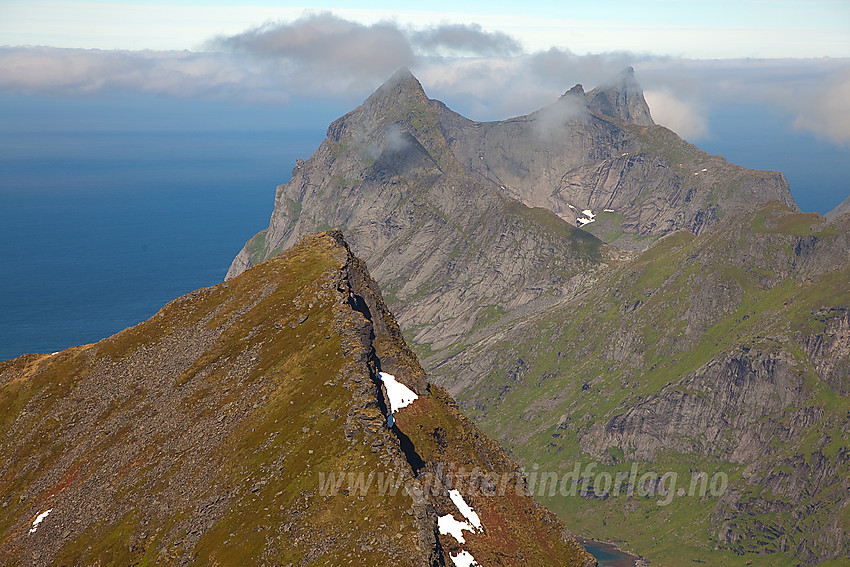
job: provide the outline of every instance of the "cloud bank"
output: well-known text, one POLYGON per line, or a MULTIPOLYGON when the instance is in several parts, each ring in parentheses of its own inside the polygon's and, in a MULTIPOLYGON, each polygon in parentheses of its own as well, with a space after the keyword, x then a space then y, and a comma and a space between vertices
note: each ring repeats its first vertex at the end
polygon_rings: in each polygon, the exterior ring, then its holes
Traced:
POLYGON ((677 98, 676 95, 666 90, 646 90, 644 95, 654 121, 669 128, 685 139, 696 140, 703 138, 709 133, 708 124, 705 111, 696 105, 677 98))
POLYGON ((477 25, 444 25, 416 30, 390 21, 366 25, 325 13, 306 16, 290 22, 268 23, 231 36, 212 37, 201 51, 113 51, 32 47, 0 47, 0 93, 18 95, 78 96, 135 93, 175 97, 231 100, 244 103, 284 104, 298 98, 363 99, 400 67, 407 66, 417 75, 430 95, 480 120, 497 119, 528 113, 550 103, 576 83, 582 83, 587 90, 607 80, 629 65, 635 67, 655 120, 691 140, 709 135, 706 116, 718 105, 741 103, 765 105, 786 116, 789 126, 809 131, 839 144, 850 144, 850 59, 784 60, 691 60, 644 56, 622 52, 580 56, 560 49, 525 54, 516 40, 502 32, 488 32, 477 25))

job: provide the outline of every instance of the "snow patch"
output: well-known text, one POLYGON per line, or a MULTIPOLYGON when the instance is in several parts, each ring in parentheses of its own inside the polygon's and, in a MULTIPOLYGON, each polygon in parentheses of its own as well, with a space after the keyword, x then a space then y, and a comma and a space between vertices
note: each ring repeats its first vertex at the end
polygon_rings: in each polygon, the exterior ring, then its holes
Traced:
POLYGON ((459 543, 466 543, 462 533, 463 530, 475 531, 474 530, 473 526, 466 522, 462 522, 455 520, 452 514, 448 514, 438 518, 438 530, 441 535, 451 534, 459 543))
POLYGON ((705 172, 709 171, 706 169, 708 168, 704 168, 700 171, 705 172))
POLYGON ((52 512, 52 509, 48 509, 37 516, 33 522, 32 526, 29 532, 31 534, 36 532, 40 523, 52 512))
POLYGON ((604 209, 603 212, 609 212, 611 213, 616 212, 612 209, 604 209))
POLYGON ((574 205, 568 204, 568 207, 574 210, 577 208, 573 206, 574 205))
POLYGON ((583 226, 592 222, 595 222, 595 214, 590 209, 586 209, 581 212, 585 216, 575 219, 579 226, 583 226))
POLYGON ((397 381, 393 375, 383 372, 378 373, 385 386, 390 403, 390 414, 388 418, 388 423, 389 427, 393 427, 394 423, 393 413, 409 405, 418 398, 418 395, 403 384, 397 381))
POLYGON ((419 396, 403 384, 397 381, 393 375, 381 371, 379 374, 386 388, 389 399, 390 399, 391 411, 395 412, 409 405, 419 397, 419 396))
POLYGON ((480 565, 469 552, 463 550, 457 555, 450 555, 453 562, 456 567, 480 567, 480 565))
POLYGON ((454 489, 449 491, 449 495, 452 501, 467 521, 478 530, 480 530, 482 526, 480 519, 476 512, 466 503, 463 497, 458 490, 454 489))

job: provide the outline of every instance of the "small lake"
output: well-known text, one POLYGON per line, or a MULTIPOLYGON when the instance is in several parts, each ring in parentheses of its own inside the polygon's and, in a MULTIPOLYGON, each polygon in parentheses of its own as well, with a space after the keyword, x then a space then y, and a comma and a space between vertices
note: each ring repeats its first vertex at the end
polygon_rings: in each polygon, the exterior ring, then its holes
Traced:
POLYGON ((635 567, 635 557, 620 550, 613 544, 578 537, 576 538, 597 560, 599 567, 635 567))

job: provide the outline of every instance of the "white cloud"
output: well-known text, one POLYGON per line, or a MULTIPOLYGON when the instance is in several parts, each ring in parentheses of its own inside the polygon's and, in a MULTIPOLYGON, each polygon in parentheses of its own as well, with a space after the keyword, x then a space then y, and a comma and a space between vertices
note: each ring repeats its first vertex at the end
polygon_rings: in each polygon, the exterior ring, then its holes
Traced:
POLYGON ((771 59, 695 60, 661 58, 643 60, 639 66, 639 77, 648 93, 648 102, 656 119, 656 109, 650 100, 658 91, 676 100, 657 100, 656 106, 667 104, 673 117, 668 119, 672 125, 676 119, 682 122, 681 128, 688 128, 688 120, 696 120, 707 115, 712 108, 736 104, 759 105, 785 117, 788 125, 809 131, 820 137, 839 143, 850 142, 850 59, 771 59), (677 101, 685 105, 677 109, 677 101))
POLYGON ((0 48, 0 92, 29 95, 76 96, 91 94, 130 93, 156 94, 184 98, 245 98, 251 100, 285 100, 285 96, 275 90, 275 82, 264 77, 263 66, 248 60, 240 60, 218 54, 185 52, 111 51, 34 47, 30 48, 0 48))
POLYGON ((787 123, 839 143, 850 141, 850 59, 698 60, 648 56, 622 52, 578 56, 562 48, 517 55, 518 42, 504 33, 487 31, 475 24, 432 24, 416 28, 384 20, 365 24, 328 14, 315 14, 287 22, 270 23, 235 34, 216 37, 207 42, 207 51, 150 51, 66 49, 46 47, 0 47, 0 93, 29 95, 82 96, 91 94, 138 93, 187 98, 227 99, 242 102, 284 103, 296 97, 362 100, 401 66, 408 66, 421 81, 429 94, 476 120, 491 120, 526 114, 550 104, 576 83, 582 83, 587 91, 633 64, 656 121, 693 141, 707 135, 707 115, 719 105, 746 103, 769 106, 787 117, 787 123))
POLYGON ((794 128, 807 130, 837 143, 850 143, 850 70, 835 74, 828 85, 813 91, 805 102, 797 107, 797 114, 793 123, 794 128))
POLYGON ((672 93, 662 90, 645 91, 644 96, 650 108, 651 114, 655 122, 666 127, 675 132, 681 137, 692 141, 705 137, 708 132, 708 125, 705 112, 696 105, 676 98, 672 93))

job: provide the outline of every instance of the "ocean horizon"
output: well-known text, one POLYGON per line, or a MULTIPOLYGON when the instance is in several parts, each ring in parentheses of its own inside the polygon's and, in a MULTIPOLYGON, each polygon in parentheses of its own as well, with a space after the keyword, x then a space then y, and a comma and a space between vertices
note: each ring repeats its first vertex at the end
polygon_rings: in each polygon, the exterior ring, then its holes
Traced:
POLYGON ((175 132, 171 131, 17 132, 0 132, 0 249, 5 264, 0 276, 0 361, 31 352, 50 352, 97 341, 151 317, 162 305, 192 290, 222 282, 231 261, 248 238, 267 225, 273 206, 275 186, 288 180, 296 158, 308 158, 324 137, 323 129, 280 131, 221 131, 175 132))

